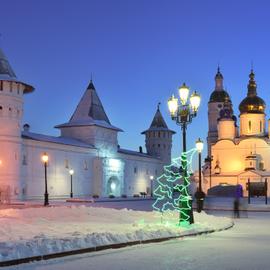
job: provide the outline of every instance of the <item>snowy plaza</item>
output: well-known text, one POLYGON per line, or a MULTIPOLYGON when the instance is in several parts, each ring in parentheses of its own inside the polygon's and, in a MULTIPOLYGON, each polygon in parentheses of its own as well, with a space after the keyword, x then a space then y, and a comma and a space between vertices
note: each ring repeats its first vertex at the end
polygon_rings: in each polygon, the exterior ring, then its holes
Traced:
POLYGON ((195 213, 196 223, 189 228, 182 228, 171 226, 161 226, 159 218, 149 211, 151 207, 151 200, 126 202, 106 202, 83 206, 63 206, 63 203, 58 202, 55 207, 43 209, 37 208, 13 209, 1 210, 1 258, 9 252, 10 257, 25 255, 35 255, 39 252, 55 252, 67 249, 121 242, 142 239, 157 238, 187 234, 212 229, 222 229, 234 223, 233 227, 228 230, 188 237, 178 238, 163 242, 136 245, 119 249, 108 249, 96 252, 77 255, 8 267, 3 269, 63 269, 67 270, 79 268, 82 270, 87 269, 108 270, 125 269, 129 270, 142 269, 206 269, 240 269, 251 270, 268 269, 270 249, 269 245, 270 237, 268 231, 270 224, 270 211, 269 206, 253 205, 252 211, 243 213, 241 219, 232 219, 232 211, 210 211, 210 216, 204 213, 200 214, 195 213), (131 209, 118 210, 126 206, 131 209), (9 244, 4 245, 3 241, 8 240, 9 244))

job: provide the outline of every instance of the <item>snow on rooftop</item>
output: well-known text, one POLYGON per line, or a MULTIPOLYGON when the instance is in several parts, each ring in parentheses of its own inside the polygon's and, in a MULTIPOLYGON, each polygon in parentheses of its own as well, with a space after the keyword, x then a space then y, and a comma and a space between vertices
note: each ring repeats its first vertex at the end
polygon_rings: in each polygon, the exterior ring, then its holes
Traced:
POLYGON ((48 142, 75 146, 89 148, 94 148, 94 146, 89 144, 87 144, 79 140, 74 139, 65 137, 58 137, 40 134, 24 131, 22 132, 22 137, 26 139, 32 139, 32 140, 48 142))

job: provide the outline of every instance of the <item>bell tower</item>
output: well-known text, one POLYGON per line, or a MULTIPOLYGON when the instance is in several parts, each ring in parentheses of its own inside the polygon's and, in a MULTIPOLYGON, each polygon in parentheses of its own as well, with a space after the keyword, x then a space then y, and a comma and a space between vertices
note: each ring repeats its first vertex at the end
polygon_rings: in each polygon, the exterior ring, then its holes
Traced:
POLYGON ((218 121, 220 114, 220 110, 223 109, 225 101, 227 100, 227 102, 231 104, 231 101, 228 93, 224 90, 223 83, 223 76, 220 71, 220 69, 218 66, 217 72, 215 76, 215 88, 210 97, 208 104, 208 135, 207 139, 208 149, 208 156, 212 155, 211 154, 211 145, 218 141, 218 121))
POLYGON ((0 128, 0 150, 1 148, 0 157, 0 188, 6 193, 8 193, 8 197, 13 198, 21 198, 22 194, 21 181, 21 163, 22 165, 21 154, 22 141, 21 136, 21 125, 23 113, 23 95, 31 92, 35 89, 30 85, 18 80, 6 57, 0 48, 0 128))
POLYGON ((145 135, 145 143, 146 149, 148 154, 152 156, 161 158, 161 159, 164 163, 164 165, 167 165, 171 163, 171 157, 172 139, 172 135, 176 133, 172 130, 168 129, 168 127, 160 111, 160 103, 158 103, 157 110, 151 124, 149 128, 141 133, 145 135))

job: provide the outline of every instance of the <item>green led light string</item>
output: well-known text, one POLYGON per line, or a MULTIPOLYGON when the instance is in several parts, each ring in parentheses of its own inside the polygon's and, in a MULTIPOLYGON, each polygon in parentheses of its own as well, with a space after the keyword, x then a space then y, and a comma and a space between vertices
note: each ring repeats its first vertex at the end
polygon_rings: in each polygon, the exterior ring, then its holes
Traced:
POLYGON ((192 162, 194 154, 198 151, 194 148, 190 150, 182 153, 181 157, 173 159, 171 164, 164 166, 164 170, 163 174, 156 179, 158 184, 157 188, 153 192, 154 196, 156 199, 152 206, 154 210, 159 212, 163 215, 164 212, 173 211, 179 212, 182 222, 178 225, 183 225, 189 224, 189 214, 188 214, 191 210, 191 202, 189 193, 190 179, 190 174, 193 172, 192 167, 192 162), (182 167, 183 171, 186 171, 186 175, 181 175, 179 171, 178 167, 182 167), (175 197, 176 191, 179 195, 175 197))

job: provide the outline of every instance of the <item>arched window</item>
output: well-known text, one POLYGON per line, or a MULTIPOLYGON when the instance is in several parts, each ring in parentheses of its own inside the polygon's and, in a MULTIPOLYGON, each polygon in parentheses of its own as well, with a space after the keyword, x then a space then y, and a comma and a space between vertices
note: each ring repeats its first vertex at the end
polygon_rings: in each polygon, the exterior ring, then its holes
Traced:
POLYGON ((252 128, 251 125, 251 121, 248 121, 248 132, 250 133, 252 128))

